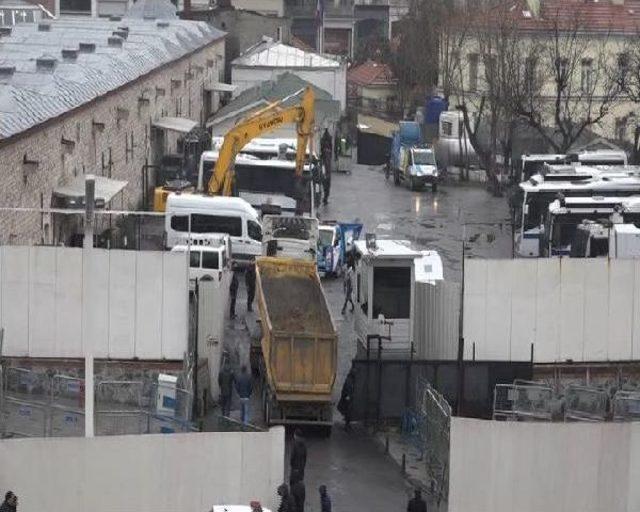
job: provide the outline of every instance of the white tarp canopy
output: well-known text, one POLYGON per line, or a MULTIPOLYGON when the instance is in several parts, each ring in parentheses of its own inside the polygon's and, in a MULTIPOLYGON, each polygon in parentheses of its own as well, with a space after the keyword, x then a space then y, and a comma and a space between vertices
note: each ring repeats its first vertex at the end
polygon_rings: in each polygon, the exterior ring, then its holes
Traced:
POLYGON ((208 91, 225 92, 233 92, 237 89, 237 85, 235 85, 219 82, 215 82, 210 84, 205 84, 204 88, 208 91))
MULTIPOLYGON (((110 202, 129 182, 117 180, 101 176, 94 176, 95 182, 95 198, 104 200, 105 204, 110 202)), ((81 199, 85 197, 85 175, 81 175, 74 178, 66 185, 56 187, 53 192, 55 196, 81 199)))
POLYGON ((192 129, 196 127, 198 123, 189 119, 185 118, 175 117, 161 117, 151 124, 157 128, 169 130, 178 132, 183 133, 189 133, 192 129))

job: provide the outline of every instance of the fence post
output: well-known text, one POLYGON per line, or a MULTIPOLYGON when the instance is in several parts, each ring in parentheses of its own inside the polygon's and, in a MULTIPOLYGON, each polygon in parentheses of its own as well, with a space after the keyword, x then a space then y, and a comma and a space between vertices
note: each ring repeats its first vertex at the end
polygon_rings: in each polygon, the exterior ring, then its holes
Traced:
POLYGON ((456 415, 460 416, 463 414, 464 388, 465 383, 464 374, 464 337, 460 336, 459 340, 458 351, 458 381, 457 400, 456 415))
POLYGON ((377 393, 376 428, 378 431, 380 422, 381 414, 381 407, 382 385, 382 373, 383 369, 382 360, 382 338, 378 335, 378 372, 377 393))

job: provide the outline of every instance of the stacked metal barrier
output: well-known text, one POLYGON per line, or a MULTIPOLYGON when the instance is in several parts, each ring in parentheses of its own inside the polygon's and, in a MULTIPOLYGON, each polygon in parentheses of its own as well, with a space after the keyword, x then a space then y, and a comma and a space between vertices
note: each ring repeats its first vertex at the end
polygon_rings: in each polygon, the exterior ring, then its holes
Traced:
POLYGON ((564 415, 565 421, 583 421, 598 422, 607 420, 608 404, 608 394, 603 390, 584 386, 572 385, 568 385, 565 391, 565 407, 564 415))
MULTIPOLYGON (((83 436, 85 432, 85 381, 80 378, 18 368, 7 368, 3 374, 0 366, 0 437, 58 437, 83 436)), ((193 397, 189 391, 174 387, 163 389, 162 385, 145 383, 138 381, 101 381, 95 385, 95 435, 108 435, 186 432, 194 430, 191 420, 193 397)))
POLYGON ((498 384, 495 388, 494 393, 493 420, 536 421, 551 421, 552 417, 552 402, 554 397, 553 390, 549 387, 541 384, 531 383, 520 383, 516 384, 498 384))

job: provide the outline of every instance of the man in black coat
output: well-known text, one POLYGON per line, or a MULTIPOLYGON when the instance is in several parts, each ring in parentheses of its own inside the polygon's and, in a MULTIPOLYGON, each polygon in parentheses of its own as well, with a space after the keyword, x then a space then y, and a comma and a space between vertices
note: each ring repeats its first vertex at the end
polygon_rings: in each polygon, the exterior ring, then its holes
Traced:
POLYGON ((407 508, 407 512, 427 512, 426 502, 422 499, 420 490, 416 489, 414 493, 414 497, 409 502, 407 508))
POLYGON ((8 491, 5 495, 5 499, 0 508, 0 512, 16 512, 18 499, 16 495, 12 491, 8 491))
POLYGON ((255 295, 256 279, 255 267, 252 263, 247 269, 245 273, 245 283, 247 290, 247 311, 251 312, 254 299, 255 295))
POLYGON ((232 278, 230 286, 230 318, 235 320, 236 315, 235 311, 236 301, 239 284, 237 273, 234 268, 232 272, 232 278))
POLYGON ((349 372, 345 380, 341 393, 341 397, 337 407, 339 412, 343 415, 345 424, 345 429, 349 431, 350 427, 353 404, 353 398, 355 387, 355 375, 353 367, 349 372))
POLYGON ((304 480, 304 474, 307 456, 307 449, 302 437, 302 433, 298 428, 294 433, 294 442, 290 459, 290 484, 292 484, 299 480, 304 480))
POLYGON ((222 368, 219 373, 218 380, 220 391, 220 404, 223 416, 228 417, 230 413, 235 377, 229 366, 228 362, 225 361, 222 368))
POLYGON ((277 492, 281 499, 280 503, 278 507, 277 512, 295 512, 295 501, 293 497, 289 491, 287 484, 283 483, 278 487, 277 492))

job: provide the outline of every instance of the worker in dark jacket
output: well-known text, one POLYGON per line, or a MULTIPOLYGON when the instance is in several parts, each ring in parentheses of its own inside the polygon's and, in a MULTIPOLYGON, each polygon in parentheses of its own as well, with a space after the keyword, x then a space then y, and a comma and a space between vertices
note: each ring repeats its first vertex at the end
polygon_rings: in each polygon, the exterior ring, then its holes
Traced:
POLYGON ((247 269, 245 273, 245 283, 247 291, 247 311, 251 312, 254 299, 255 295, 256 279, 255 265, 251 264, 247 269))
POLYGON ((295 502, 293 496, 289 493, 289 488, 285 482, 278 487, 277 492, 281 499, 277 512, 295 512, 295 502))
POLYGON ((236 301, 239 284, 238 278, 235 269, 232 272, 232 278, 230 286, 230 318, 235 320, 236 316, 235 310, 236 301))
POLYGON ((307 449, 302 437, 302 433, 298 428, 294 433, 294 442, 290 459, 290 485, 300 480, 304 480, 304 474, 307 456, 307 449))
POLYGON ((337 407, 339 412, 343 415, 345 424, 345 429, 349 431, 350 427, 353 404, 353 398, 355 387, 355 373, 352 367, 345 380, 341 393, 341 397, 337 407))
POLYGON ((319 488, 321 512, 332 512, 332 505, 330 497, 328 494, 327 489, 325 485, 321 485, 319 488))
POLYGON ((252 382, 251 375, 248 373, 246 365, 241 366, 241 372, 239 376, 235 378, 235 385, 236 391, 240 399, 241 411, 241 420, 244 424, 248 424, 250 416, 249 409, 250 398, 252 393, 252 382))
POLYGON ((17 505, 18 499, 16 495, 12 491, 8 491, 5 495, 5 500, 0 506, 0 512, 15 512, 17 509, 17 505))
POLYGON ((416 489, 414 493, 414 497, 408 503, 407 512, 427 512, 426 502, 422 499, 420 490, 416 489))
POLYGON ((225 361, 222 368, 219 373, 218 378, 218 382, 220 390, 220 404, 222 411, 222 415, 228 417, 230 413, 234 383, 235 379, 234 375, 229 366, 228 362, 225 361))
POLYGON ((304 512, 304 506, 306 495, 306 491, 304 483, 302 480, 299 480, 293 484, 291 488, 291 493, 294 499, 296 507, 295 512, 304 512))
POLYGON ((323 186, 324 190, 323 197, 323 204, 327 205, 330 192, 331 184, 331 170, 333 150, 332 138, 327 128, 326 127, 321 138, 320 144, 321 150, 321 160, 323 164, 324 173, 323 186))

